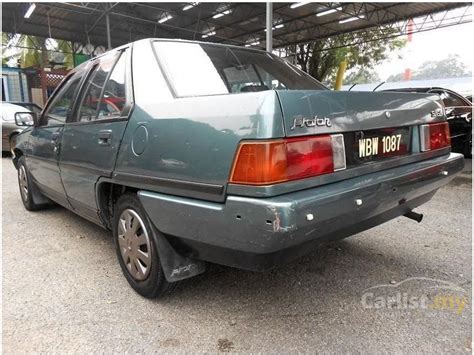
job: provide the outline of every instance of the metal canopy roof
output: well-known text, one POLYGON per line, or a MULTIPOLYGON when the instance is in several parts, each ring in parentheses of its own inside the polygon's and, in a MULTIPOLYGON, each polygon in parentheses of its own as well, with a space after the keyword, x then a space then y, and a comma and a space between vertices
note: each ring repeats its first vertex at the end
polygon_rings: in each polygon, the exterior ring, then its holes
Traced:
MULTIPOLYGON (((89 43, 95 46, 107 46, 106 16, 109 15, 112 47, 148 37, 177 38, 243 45, 252 43, 254 47, 265 48, 265 3, 109 3, 36 3, 36 9, 28 19, 24 18, 30 3, 2 3, 2 31, 62 39, 83 44, 89 43)), ((400 33, 404 33, 408 19, 423 16, 427 16, 421 26, 436 28, 444 26, 449 17, 445 15, 440 22, 430 16, 441 11, 448 14, 450 10, 469 5, 471 3, 403 3, 399 2, 363 3, 307 3, 297 7, 292 3, 279 3, 273 3, 273 47, 277 48, 344 33, 366 30, 390 24, 397 27, 400 33)), ((457 23, 472 21, 463 16, 452 20, 457 23)), ((414 28, 415 33, 424 29, 414 28)))

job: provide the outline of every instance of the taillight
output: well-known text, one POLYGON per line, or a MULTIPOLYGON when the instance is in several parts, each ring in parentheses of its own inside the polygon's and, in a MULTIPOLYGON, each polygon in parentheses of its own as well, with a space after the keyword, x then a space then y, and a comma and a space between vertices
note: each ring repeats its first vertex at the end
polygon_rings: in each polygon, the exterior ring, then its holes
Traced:
POLYGON ((420 126, 420 131, 421 151, 426 151, 439 149, 447 147, 451 145, 450 139, 450 135, 449 126, 448 122, 441 122, 439 123, 433 123, 420 126))
POLYGON ((242 142, 238 149, 231 174, 230 183, 253 185, 265 185, 300 179, 329 173, 346 168, 343 134, 336 135, 324 135, 308 137, 303 137, 264 141, 256 141, 242 142))

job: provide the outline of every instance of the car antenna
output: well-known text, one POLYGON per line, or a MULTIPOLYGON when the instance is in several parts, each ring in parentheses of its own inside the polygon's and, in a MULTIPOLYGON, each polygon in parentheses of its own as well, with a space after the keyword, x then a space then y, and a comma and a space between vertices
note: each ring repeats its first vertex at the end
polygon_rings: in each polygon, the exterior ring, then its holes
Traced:
POLYGON ((358 84, 356 83, 352 85, 348 90, 348 91, 352 91, 350 90, 358 84))
POLYGON ((384 81, 383 80, 380 84, 375 87, 372 91, 375 92, 376 90, 377 89, 386 82, 384 81))

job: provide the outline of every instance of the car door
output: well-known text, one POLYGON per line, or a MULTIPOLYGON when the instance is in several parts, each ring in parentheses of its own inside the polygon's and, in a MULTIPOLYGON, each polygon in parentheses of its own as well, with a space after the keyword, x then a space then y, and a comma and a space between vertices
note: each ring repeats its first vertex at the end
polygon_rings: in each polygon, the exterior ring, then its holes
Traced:
POLYGON ((95 191, 95 184, 100 177, 107 177, 111 176, 122 137, 127 124, 132 101, 130 83, 130 50, 126 48, 108 54, 96 60, 83 85, 77 101, 77 106, 73 116, 67 122, 64 129, 61 151, 60 163, 61 175, 68 199, 75 211, 85 217, 95 221, 98 219, 95 191))
POLYGON ((47 106, 40 117, 38 126, 32 128, 29 140, 29 147, 27 157, 27 164, 31 175, 41 191, 47 196, 61 204, 69 207, 66 197, 65 191, 61 180, 58 162, 61 145, 61 141, 64 125, 68 117, 72 112, 74 101, 77 94, 80 83, 84 73, 84 69, 82 68, 77 70, 66 78, 49 101, 47 106))

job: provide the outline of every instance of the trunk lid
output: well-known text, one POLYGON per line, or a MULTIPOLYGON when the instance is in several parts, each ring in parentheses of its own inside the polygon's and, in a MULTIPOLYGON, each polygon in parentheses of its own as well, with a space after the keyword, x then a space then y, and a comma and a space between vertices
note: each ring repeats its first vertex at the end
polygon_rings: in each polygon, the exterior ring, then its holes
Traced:
POLYGON ((354 92, 332 91, 277 91, 283 113, 286 136, 291 137, 319 134, 365 131, 375 129, 417 125, 441 119, 432 116, 432 112, 443 108, 442 102, 438 95, 429 94, 384 92, 354 92))
MULTIPOLYGON (((282 109, 286 137, 299 137, 308 135, 331 134, 342 134, 343 138, 346 163, 346 169, 367 163, 398 158, 419 152, 419 141, 418 126, 429 122, 444 120, 443 105, 438 95, 388 92, 351 92, 329 91, 279 91, 278 94, 282 109)), ((399 160, 400 165, 404 162, 399 160)))

